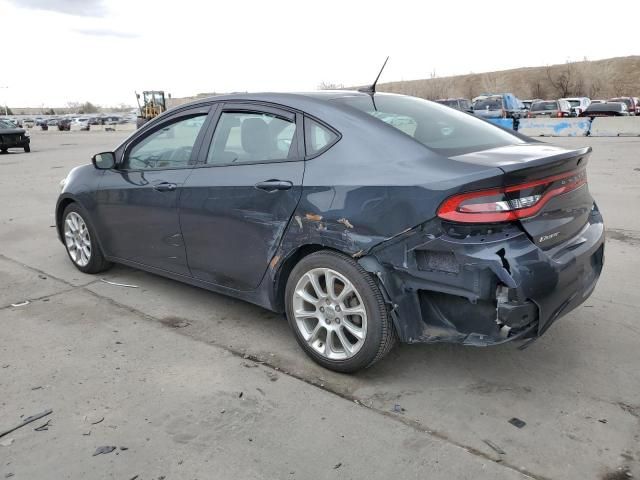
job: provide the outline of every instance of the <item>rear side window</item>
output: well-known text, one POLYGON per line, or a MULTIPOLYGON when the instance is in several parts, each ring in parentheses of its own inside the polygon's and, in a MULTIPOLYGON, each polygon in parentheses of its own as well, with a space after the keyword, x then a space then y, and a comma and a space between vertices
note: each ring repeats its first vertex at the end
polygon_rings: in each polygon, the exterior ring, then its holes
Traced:
POLYGON ((373 98, 368 95, 335 98, 334 102, 343 104, 364 112, 397 129, 434 151, 443 155, 451 156, 503 146, 526 143, 513 134, 466 113, 432 102, 414 97, 386 94, 375 94, 373 98))
POLYGON ((536 111, 556 110, 560 107, 558 107, 558 103, 554 101, 544 101, 540 102, 536 102, 532 105, 531 110, 536 111))
POLYGON ((312 119, 305 117, 305 147, 307 156, 313 156, 329 148, 337 141, 339 137, 334 131, 312 119))
POLYGON ((223 112, 218 122, 207 157, 207 164, 225 164, 274 161, 285 161, 294 153, 292 147, 295 138, 296 124, 292 121, 269 113, 253 112, 223 112))

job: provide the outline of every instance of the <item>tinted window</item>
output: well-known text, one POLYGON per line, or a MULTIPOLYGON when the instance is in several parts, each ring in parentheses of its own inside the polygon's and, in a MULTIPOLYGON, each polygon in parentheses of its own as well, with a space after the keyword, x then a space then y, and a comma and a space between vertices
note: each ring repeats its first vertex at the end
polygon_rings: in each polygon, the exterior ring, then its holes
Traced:
POLYGON ((345 97, 334 99, 333 101, 348 105, 364 112, 400 130, 432 150, 445 155, 455 155, 508 145, 525 143, 517 137, 503 130, 473 116, 435 103, 414 97, 375 94, 375 105, 370 96, 345 97))
POLYGON ((314 155, 331 146, 338 139, 338 135, 330 129, 311 119, 305 117, 305 131, 306 137, 305 141, 306 147, 306 154, 309 156, 314 155))
POLYGON ((568 104, 569 103, 571 107, 580 107, 581 103, 580 100, 568 100, 568 104))
POLYGON ((485 99, 476 101, 474 105, 474 110, 480 110, 485 109, 494 110, 498 110, 503 108, 503 102, 502 97, 491 97, 485 99))
POLYGON ((223 112, 217 125, 207 157, 207 164, 220 164, 286 160, 293 154, 292 146, 295 138, 296 126, 293 121, 268 113, 239 112, 223 112))
POLYGON ((541 102, 536 102, 532 104, 531 109, 533 111, 538 111, 555 110, 559 109, 558 104, 557 102, 553 101, 543 101, 541 102))
POLYGON ((142 169, 175 168, 186 167, 189 163, 192 150, 199 132, 206 118, 206 114, 180 120, 150 134, 134 145, 126 157, 124 167, 126 169, 142 169))

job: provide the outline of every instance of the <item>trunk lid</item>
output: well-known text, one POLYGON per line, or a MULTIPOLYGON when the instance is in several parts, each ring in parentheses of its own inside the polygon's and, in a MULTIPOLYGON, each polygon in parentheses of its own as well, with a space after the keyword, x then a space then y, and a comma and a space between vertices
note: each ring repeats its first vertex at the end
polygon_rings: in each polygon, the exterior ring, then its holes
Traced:
POLYGON ((482 165, 498 167, 503 171, 503 188, 517 185, 530 186, 522 196, 535 192, 543 194, 540 202, 544 201, 542 208, 533 215, 517 220, 536 245, 545 250, 549 249, 577 235, 587 222, 593 203, 586 181, 586 168, 591 150, 590 147, 572 150, 541 144, 527 144, 504 147, 452 157, 454 160, 482 165), (564 193, 546 197, 543 192, 559 191, 568 184, 580 185, 564 193))

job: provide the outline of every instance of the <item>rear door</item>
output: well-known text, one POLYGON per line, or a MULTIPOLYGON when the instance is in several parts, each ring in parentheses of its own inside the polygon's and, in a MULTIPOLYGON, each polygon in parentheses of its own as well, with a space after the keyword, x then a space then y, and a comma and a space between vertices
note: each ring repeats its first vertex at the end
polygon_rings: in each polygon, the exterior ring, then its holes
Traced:
POLYGON ((253 290, 258 286, 279 244, 280 240, 301 196, 304 168, 302 117, 299 113, 264 105, 227 103, 222 106, 209 130, 207 145, 202 148, 199 163, 185 184, 184 191, 180 199, 180 220, 191 272, 196 278, 239 290, 253 290))
POLYGON ((204 136, 205 124, 210 107, 206 106, 178 112, 137 136, 126 146, 121 160, 116 169, 105 171, 97 195, 97 219, 104 247, 108 255, 183 275, 189 275, 184 245, 181 233, 178 212, 178 200, 182 192, 184 184, 196 163, 198 147, 204 136))

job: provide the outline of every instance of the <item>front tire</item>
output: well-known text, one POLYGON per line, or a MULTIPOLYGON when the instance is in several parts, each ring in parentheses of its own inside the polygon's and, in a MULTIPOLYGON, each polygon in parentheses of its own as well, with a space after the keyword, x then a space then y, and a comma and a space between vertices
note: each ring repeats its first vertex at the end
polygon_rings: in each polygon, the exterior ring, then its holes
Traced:
POLYGON ((299 344, 314 361, 326 368, 339 372, 350 373, 369 367, 386 355, 396 341, 396 334, 381 292, 373 277, 351 258, 331 251, 320 251, 303 258, 293 269, 288 279, 285 294, 287 318, 299 344))
POLYGON ((30 146, 28 145, 24 147, 24 152, 26 153, 30 153, 31 149, 30 151, 30 146))
POLYGON ((97 242, 95 231, 87 220, 87 214, 77 203, 71 203, 64 210, 62 220, 62 237, 69 257, 76 268, 84 273, 94 274, 107 270, 112 264, 106 260, 97 242))

